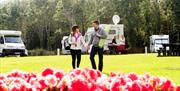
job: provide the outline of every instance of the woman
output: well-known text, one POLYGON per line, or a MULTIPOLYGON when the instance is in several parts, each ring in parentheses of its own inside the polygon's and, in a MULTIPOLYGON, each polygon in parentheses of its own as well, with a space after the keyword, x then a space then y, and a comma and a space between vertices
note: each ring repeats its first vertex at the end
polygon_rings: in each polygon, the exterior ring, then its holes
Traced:
POLYGON ((72 31, 70 35, 69 36, 69 41, 68 39, 69 44, 71 44, 70 50, 72 58, 72 63, 73 69, 78 68, 79 68, 80 63, 81 59, 81 56, 82 44, 85 46, 86 45, 82 35, 81 35, 79 26, 73 26, 72 29, 72 31), (76 58, 77 60, 77 65, 76 62, 76 58))

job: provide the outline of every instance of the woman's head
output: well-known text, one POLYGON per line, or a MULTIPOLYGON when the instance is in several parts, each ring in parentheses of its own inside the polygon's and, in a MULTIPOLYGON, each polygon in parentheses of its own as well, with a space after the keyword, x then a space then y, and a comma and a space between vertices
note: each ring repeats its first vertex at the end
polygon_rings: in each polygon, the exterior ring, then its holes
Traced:
POLYGON ((73 26, 72 29, 73 34, 77 33, 78 31, 79 33, 80 27, 78 26, 73 26))

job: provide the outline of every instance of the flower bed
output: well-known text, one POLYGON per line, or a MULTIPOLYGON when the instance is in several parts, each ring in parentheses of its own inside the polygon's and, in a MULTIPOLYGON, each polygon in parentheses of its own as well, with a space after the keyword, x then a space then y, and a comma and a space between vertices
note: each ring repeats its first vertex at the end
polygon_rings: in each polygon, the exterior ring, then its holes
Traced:
POLYGON ((62 71, 47 68, 41 73, 43 74, 39 75, 32 73, 27 73, 19 71, 14 71, 6 75, 0 74, 0 91, 180 91, 180 86, 177 86, 169 80, 165 78, 157 77, 153 77, 147 74, 143 75, 138 75, 134 73, 125 74, 115 73, 110 73, 110 76, 105 75, 98 71, 90 69, 86 69, 80 70, 82 69, 77 69, 73 70, 68 73, 65 73, 62 71))

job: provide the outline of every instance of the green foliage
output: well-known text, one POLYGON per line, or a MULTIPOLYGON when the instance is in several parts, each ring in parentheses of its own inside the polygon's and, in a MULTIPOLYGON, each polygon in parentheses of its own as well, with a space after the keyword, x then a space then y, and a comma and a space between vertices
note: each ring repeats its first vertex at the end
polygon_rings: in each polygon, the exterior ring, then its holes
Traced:
POLYGON ((174 36, 172 40, 171 38, 172 41, 180 43, 180 4, 179 0, 173 0, 172 3, 172 9, 174 22, 173 23, 173 31, 171 32, 172 36, 174 36))
POLYGON ((54 51, 50 51, 42 49, 32 49, 34 50, 29 50, 28 52, 29 56, 37 56, 50 55, 55 55, 55 52, 54 51))

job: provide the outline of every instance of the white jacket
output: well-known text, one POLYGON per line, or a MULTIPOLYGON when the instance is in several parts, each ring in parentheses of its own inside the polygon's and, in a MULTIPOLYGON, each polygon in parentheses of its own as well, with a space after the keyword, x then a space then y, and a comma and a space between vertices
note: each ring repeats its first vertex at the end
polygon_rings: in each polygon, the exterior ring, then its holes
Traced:
POLYGON ((82 35, 79 33, 78 38, 76 35, 76 37, 71 34, 70 33, 68 41, 71 45, 70 49, 77 50, 82 50, 82 46, 86 46, 86 44, 82 35), (76 45, 74 44, 72 43, 76 43, 76 45))

